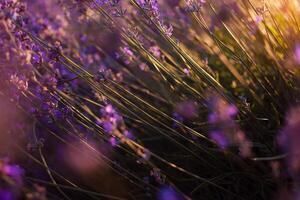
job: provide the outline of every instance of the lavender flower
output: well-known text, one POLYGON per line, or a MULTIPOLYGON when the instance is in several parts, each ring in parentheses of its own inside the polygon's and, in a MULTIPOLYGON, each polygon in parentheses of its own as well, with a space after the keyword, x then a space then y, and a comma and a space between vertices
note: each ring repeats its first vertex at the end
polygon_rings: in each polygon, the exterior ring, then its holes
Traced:
POLYGON ((213 97, 210 102, 210 105, 212 112, 209 114, 208 119, 212 126, 212 130, 210 134, 211 139, 215 141, 218 146, 222 149, 227 149, 231 146, 237 146, 239 150, 240 155, 243 157, 248 157, 252 155, 251 147, 252 149, 252 144, 248 139, 243 131, 241 131, 239 127, 234 120, 234 118, 237 114, 238 111, 236 107, 227 103, 226 101, 218 97, 213 97))
POLYGON ((13 165, 9 164, 7 157, 6 159, 4 159, 0 160, 0 172, 5 175, 11 177, 16 183, 21 184, 24 172, 22 168, 21 168, 17 165, 13 165))
POLYGON ((224 150, 228 148, 229 146, 229 142, 227 137, 222 132, 216 131, 212 131, 210 134, 211 139, 215 141, 219 146, 220 148, 224 150))
POLYGON ((299 177, 300 179, 300 161, 299 157, 300 151, 298 147, 299 147, 300 135, 298 134, 300 130, 300 125, 299 127, 300 120, 300 116, 299 114, 300 108, 298 107, 291 109, 290 111, 287 115, 286 120, 286 125, 278 136, 277 140, 279 145, 281 146, 284 151, 284 152, 288 153, 288 163, 290 173, 296 178, 299 177))

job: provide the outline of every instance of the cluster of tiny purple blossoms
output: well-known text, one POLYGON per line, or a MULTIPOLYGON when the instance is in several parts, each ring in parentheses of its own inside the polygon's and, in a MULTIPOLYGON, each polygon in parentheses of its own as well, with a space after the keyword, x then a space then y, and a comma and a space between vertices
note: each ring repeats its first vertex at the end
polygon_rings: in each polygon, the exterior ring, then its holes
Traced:
MULTIPOLYGON (((4 12, 3 20, 10 32, 14 34, 16 48, 9 46, 5 49, 7 52, 19 50, 21 55, 16 55, 12 53, 7 53, 11 65, 16 65, 4 70, 5 76, 14 87, 10 88, 10 93, 18 94, 13 100, 18 101, 22 93, 30 93, 33 95, 34 103, 30 109, 31 112, 40 117, 46 118, 46 122, 51 122, 51 116, 62 118, 62 116, 68 115, 69 109, 60 104, 57 95, 56 90, 67 92, 71 91, 76 92, 84 87, 83 82, 79 80, 76 75, 67 70, 59 60, 59 52, 68 47, 61 45, 60 40, 66 39, 67 35, 62 30, 57 20, 50 17, 30 16, 25 13, 25 5, 16 1, 6 1, 1 5, 4 12), (32 34, 46 40, 54 46, 50 49, 45 49, 39 44, 33 41, 30 35, 32 34), (49 70, 42 69, 45 64, 51 69, 49 70), (18 63, 13 63, 13 59, 18 59, 18 63), (30 29, 30 33, 26 32, 30 29)), ((78 59, 85 63, 87 68, 91 69, 98 65, 98 69, 95 70, 95 74, 99 74, 99 78, 110 78, 114 80, 119 76, 117 72, 115 75, 110 69, 107 69, 94 46, 85 46, 80 52, 78 59)), ((119 119, 116 114, 113 108, 109 109, 112 105, 103 100, 106 109, 99 109, 99 113, 106 116, 114 126, 119 119), (109 115, 114 114, 114 116, 109 115)), ((80 41, 85 42, 86 40, 84 35, 80 35, 80 41)), ((3 42, 9 43, 10 38, 4 38, 3 42)), ((107 125, 103 122, 104 129, 108 132, 107 125)), ((101 98, 95 92, 94 98, 101 98)))
MULTIPOLYGON (((26 9, 30 10, 30 2, 27 4, 17 1, 11 0, 6 0, 0 2, 0 17, 1 23, 0 27, 1 37, 1 54, 6 56, 1 57, 1 63, 5 63, 5 68, 1 66, 1 79, 3 80, 1 86, 7 88, 4 92, 10 97, 10 100, 15 102, 25 108, 27 112, 46 127, 52 130, 57 130, 56 121, 72 121, 74 126, 80 129, 84 129, 74 118, 71 110, 59 101, 58 91, 69 93, 75 93, 80 90, 89 89, 84 86, 83 82, 77 79, 76 75, 67 70, 60 61, 58 52, 68 48, 61 45, 60 40, 67 40, 68 35, 64 32, 63 28, 67 23, 66 19, 60 18, 61 15, 56 16, 40 13, 36 15, 31 15, 26 9), (42 39, 54 45, 51 49, 46 49, 32 40, 31 35, 42 39)), ((80 55, 74 55, 83 62, 86 63, 86 67, 92 69, 95 65, 102 66, 94 72, 99 73, 99 77, 110 78, 114 79, 118 76, 104 66, 94 46, 85 46, 80 51, 80 55)), ((101 118, 100 124, 107 133, 110 133, 117 125, 121 123, 122 118, 106 100, 102 100, 105 109, 99 109, 99 114, 101 118)), ((19 184, 22 180, 21 169, 3 162, 1 165, 1 172, 5 175, 12 177, 19 184)), ((19 199, 20 186, 12 188, 1 188, 0 197, 4 200, 8 200, 19 199)), ((26 199, 45 199, 45 191, 36 185, 37 193, 28 193, 26 199)), ((28 133, 28 150, 31 151, 33 147, 37 147, 44 138, 31 139, 32 133, 28 133)), ((123 128, 124 136, 131 137, 131 133, 123 128)), ((84 44, 86 36, 83 34, 78 36, 84 44)), ((102 98, 96 93, 92 93, 94 99, 102 98)), ((116 145, 118 141, 111 138, 111 144, 116 145)), ((82 16, 71 13, 70 14, 79 18, 82 16)), ((43 2, 39 4, 41 7, 46 6, 43 2)))
MULTIPOLYGON (((134 140, 134 135, 127 129, 122 117, 107 99, 99 93, 95 93, 89 88, 73 73, 68 70, 60 61, 60 52, 70 54, 96 75, 94 80, 99 81, 106 79, 110 79, 116 81, 122 81, 122 75, 119 71, 114 71, 108 67, 106 58, 98 56, 100 53, 94 45, 83 45, 77 54, 68 50, 67 42, 63 43, 59 41, 69 41, 68 35, 63 28, 69 25, 67 20, 60 15, 51 15, 40 13, 36 15, 32 15, 25 9, 35 9, 28 4, 13 0, 6 0, 0 3, 1 11, 0 15, 1 25, 1 53, 5 54, 4 60, 8 67, 1 69, 3 83, 7 88, 6 92, 12 101, 23 106, 30 115, 44 126, 53 131, 58 130, 57 123, 72 122, 75 128, 88 133, 82 138, 87 138, 89 131, 77 123, 72 110, 66 105, 61 103, 58 90, 70 94, 84 91, 93 93, 90 98, 101 102, 103 108, 99 108, 99 116, 95 119, 95 123, 101 126, 109 138, 110 145, 115 146, 127 139, 134 140), (35 41, 32 37, 40 38, 53 46, 47 49, 39 43, 35 41), (123 136, 116 138, 113 133, 115 131, 121 132, 123 136)), ((18 182, 22 182, 22 176, 23 172, 21 168, 6 164, 3 164, 3 173, 10 176, 18 182)), ((7 200, 18 199, 19 193, 9 188, 3 188, 0 193, 1 199, 7 200)), ((28 199, 45 199, 45 190, 37 185, 35 185, 36 191, 30 193, 25 197, 28 199)), ((31 151, 40 147, 46 138, 38 135, 41 138, 34 139, 28 138, 28 150, 31 151)), ((111 49, 105 49, 112 52, 118 57, 124 51, 125 62, 129 62, 130 58, 135 55, 128 49, 119 53, 112 51, 117 51, 116 46, 111 49)), ((172 189, 164 188, 164 193, 157 198, 164 200, 176 195, 172 189)), ((156 18, 160 20, 157 2, 153 1, 148 4, 156 18)), ((78 41, 85 44, 89 38, 83 33, 78 33, 78 41)), ((75 17, 79 21, 85 17, 77 13, 68 13, 70 18, 75 17)), ((172 33, 172 27, 166 28, 163 24, 162 26, 170 37, 172 33)), ((99 7, 112 2, 104 1, 96 1, 99 7)), ((159 56, 158 51, 154 46, 152 51, 155 56, 159 56)), ((119 3, 119 1, 115 1, 110 5, 115 8, 119 3)), ((143 153, 141 158, 148 159, 148 155, 143 153)), ((144 70, 148 68, 145 64, 140 68, 144 70)), ((40 3, 41 9, 48 5, 40 3)), ((117 41, 119 36, 117 36, 112 39, 117 41)), ((145 7, 147 5, 141 2, 141 6, 145 7)), ((124 46, 124 50, 129 47, 124 46)), ((32 136, 34 134, 30 133, 28 135, 32 136)), ((109 35, 107 39, 111 39, 109 35)))

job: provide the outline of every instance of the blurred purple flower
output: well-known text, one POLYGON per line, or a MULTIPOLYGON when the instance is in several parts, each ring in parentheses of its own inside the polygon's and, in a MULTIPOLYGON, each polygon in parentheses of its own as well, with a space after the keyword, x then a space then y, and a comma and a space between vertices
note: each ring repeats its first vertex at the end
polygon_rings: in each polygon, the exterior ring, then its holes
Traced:
POLYGON ((211 112, 208 116, 208 120, 212 126, 212 130, 210 134, 210 138, 222 149, 226 149, 232 146, 237 146, 239 150, 239 154, 243 157, 249 157, 251 154, 252 145, 251 141, 249 141, 244 132, 240 130, 240 128, 234 119, 238 112, 238 110, 236 106, 232 104, 227 103, 226 101, 221 98, 217 96, 213 96, 210 101, 211 112))
POLYGON ((157 199, 160 200, 183 200, 183 198, 174 190, 170 187, 163 186, 165 187, 162 187, 159 191, 157 195, 157 199))
POLYGON ((291 110, 290 111, 287 115, 286 120, 286 125, 278 136, 277 139, 278 144, 280 145, 284 152, 288 154, 288 156, 287 163, 289 167, 289 171, 295 176, 299 176, 297 177, 300 178, 300 147, 299 149, 300 143, 300 107, 296 107, 291 110))
POLYGON ((176 113, 187 119, 192 119, 197 117, 198 115, 198 106, 197 102, 191 100, 188 100, 181 102, 176 105, 175 109, 176 113))
POLYGON ((112 105, 110 104, 105 107, 105 112, 108 113, 114 113, 114 109, 112 105))
POLYGON ((227 149, 229 145, 229 143, 228 139, 222 132, 216 131, 212 131, 210 134, 210 138, 216 142, 221 149, 227 149))
POLYGON ((184 68, 183 71, 187 76, 190 76, 190 70, 188 68, 184 68))
POLYGON ((297 64, 300 64, 300 44, 297 44, 295 48, 294 55, 295 60, 297 64))
POLYGON ((263 17, 259 15, 258 14, 255 18, 255 23, 258 24, 263 20, 263 17))
POLYGON ((112 147, 114 147, 118 145, 118 142, 116 138, 112 137, 109 139, 109 141, 112 147))
POLYGON ((161 54, 160 49, 158 46, 151 46, 149 50, 156 58, 160 58, 161 54))
POLYGON ((235 105, 229 104, 225 101, 222 99, 218 97, 212 97, 210 101, 210 107, 212 111, 210 115, 209 116, 209 121, 212 123, 214 123, 218 121, 222 121, 231 120, 238 112, 238 110, 235 105))
POLYGON ((0 172, 6 175, 7 176, 11 177, 12 179, 16 181, 16 183, 20 184, 22 183, 23 173, 24 175, 24 170, 17 165, 10 165, 8 162, 10 161, 6 158, 0 161, 0 172))

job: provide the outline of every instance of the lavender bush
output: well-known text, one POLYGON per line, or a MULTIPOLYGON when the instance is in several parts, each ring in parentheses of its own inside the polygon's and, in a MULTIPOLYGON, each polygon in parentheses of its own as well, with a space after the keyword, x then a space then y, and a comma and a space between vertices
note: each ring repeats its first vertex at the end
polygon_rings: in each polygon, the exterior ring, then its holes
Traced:
POLYGON ((98 0, 0 0, 0 166, 0 200, 27 200, 144 199, 171 200, 196 199, 261 199, 300 200, 300 163, 299 150, 300 110, 299 106, 300 64, 300 4, 297 0, 98 0))

